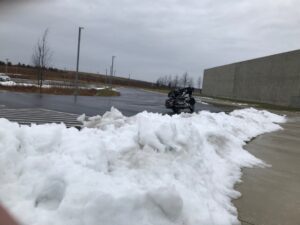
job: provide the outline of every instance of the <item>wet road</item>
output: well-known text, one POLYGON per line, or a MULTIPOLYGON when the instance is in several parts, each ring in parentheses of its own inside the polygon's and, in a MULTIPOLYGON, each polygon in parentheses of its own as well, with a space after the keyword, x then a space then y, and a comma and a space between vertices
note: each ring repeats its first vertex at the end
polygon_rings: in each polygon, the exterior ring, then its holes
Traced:
MULTIPOLYGON (((167 95, 158 93, 150 92, 139 89, 127 88, 118 88, 122 95, 118 97, 95 97, 81 96, 77 98, 77 102, 75 104, 73 96, 44 95, 23 93, 0 91, 0 105, 10 108, 41 108, 69 113, 82 114, 84 113, 89 116, 97 115, 101 115, 110 109, 112 106, 120 110, 125 116, 130 116, 145 110, 150 112, 171 113, 171 110, 169 110, 164 107, 164 103, 167 95)), ((231 111, 233 107, 219 107, 200 103, 196 103, 195 111, 203 110, 207 110, 212 112, 231 111)))

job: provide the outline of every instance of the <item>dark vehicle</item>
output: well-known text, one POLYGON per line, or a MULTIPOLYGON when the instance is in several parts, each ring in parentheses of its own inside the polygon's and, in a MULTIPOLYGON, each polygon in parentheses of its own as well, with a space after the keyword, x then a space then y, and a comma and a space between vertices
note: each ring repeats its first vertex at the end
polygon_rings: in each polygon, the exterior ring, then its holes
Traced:
POLYGON ((168 93, 168 98, 165 103, 166 108, 171 109, 172 109, 174 113, 179 113, 186 110, 189 110, 189 112, 193 113, 194 111, 195 100, 192 96, 192 94, 194 90, 194 88, 188 87, 186 88, 184 88, 176 89, 168 93))
POLYGON ((11 81, 10 77, 8 76, 4 73, 0 73, 0 82, 11 81))

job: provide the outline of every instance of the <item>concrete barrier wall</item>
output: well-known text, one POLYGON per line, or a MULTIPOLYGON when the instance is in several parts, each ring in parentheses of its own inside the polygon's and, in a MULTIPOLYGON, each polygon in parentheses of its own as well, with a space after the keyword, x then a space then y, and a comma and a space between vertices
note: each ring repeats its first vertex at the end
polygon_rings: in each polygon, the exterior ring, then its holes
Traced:
POLYGON ((221 97, 239 100, 251 101, 291 107, 300 108, 300 50, 274 55, 232 64, 204 70, 204 77, 202 93, 206 95, 216 97, 221 97))

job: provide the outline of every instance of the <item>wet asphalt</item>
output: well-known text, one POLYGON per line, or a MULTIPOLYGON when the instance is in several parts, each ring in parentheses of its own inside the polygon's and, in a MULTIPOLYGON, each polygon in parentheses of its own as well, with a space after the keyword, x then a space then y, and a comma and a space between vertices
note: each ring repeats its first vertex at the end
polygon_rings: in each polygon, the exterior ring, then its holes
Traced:
MULTIPOLYGON (((43 95, 37 94, 12 92, 0 91, 0 104, 2 107, 18 109, 19 108, 41 108, 70 113, 81 114, 85 113, 87 116, 102 115, 112 107, 114 107, 121 111, 125 116, 131 116, 143 111, 154 112, 166 114, 172 114, 171 110, 165 108, 164 103, 168 95, 159 93, 147 91, 141 89, 127 88, 116 88, 122 95, 117 97, 102 97, 78 96, 76 103, 73 96, 49 95, 44 93, 43 95)), ((216 106, 209 104, 196 103, 195 111, 207 110, 213 112, 232 111, 234 107, 216 106)))

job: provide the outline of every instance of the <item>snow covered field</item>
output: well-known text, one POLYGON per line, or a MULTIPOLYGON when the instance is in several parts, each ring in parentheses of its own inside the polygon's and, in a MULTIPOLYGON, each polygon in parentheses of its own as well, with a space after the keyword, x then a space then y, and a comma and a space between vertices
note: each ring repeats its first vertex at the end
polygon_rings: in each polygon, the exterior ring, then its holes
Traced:
MULTIPOLYGON (((239 193, 233 189, 235 183, 240 181, 242 167, 263 166, 263 162, 253 156, 243 149, 245 142, 260 134, 281 129, 277 123, 285 123, 285 118, 268 112, 251 109, 237 110, 229 114, 221 113, 212 113, 204 111, 197 114, 184 114, 171 116, 144 112, 131 117, 126 117, 114 108, 102 116, 94 117, 84 123, 85 128, 80 131, 74 128, 67 129, 63 124, 59 125, 54 124, 42 125, 22 126, 0 118, 0 200, 21 221, 29 225, 100 225, 194 225, 198 224, 211 225, 238 224, 237 212, 231 202, 232 198, 238 197, 239 193)), ((84 121, 84 115, 79 118, 84 121)))

